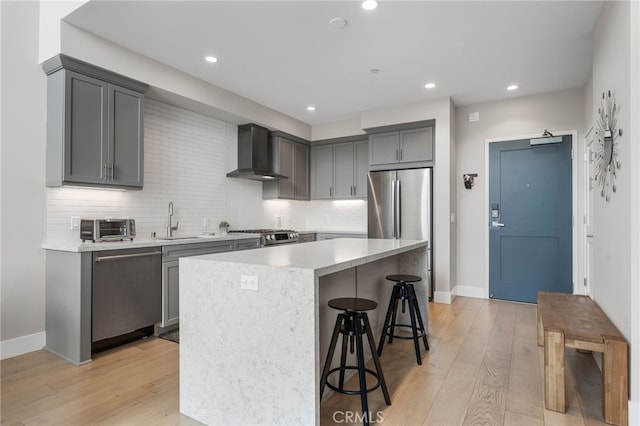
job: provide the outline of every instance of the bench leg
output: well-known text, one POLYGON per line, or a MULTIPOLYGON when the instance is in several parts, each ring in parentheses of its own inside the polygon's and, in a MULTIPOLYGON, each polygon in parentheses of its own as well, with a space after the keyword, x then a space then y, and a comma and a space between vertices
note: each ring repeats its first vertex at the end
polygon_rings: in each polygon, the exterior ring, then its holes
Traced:
POLYGON ((626 426, 628 423, 628 369, 627 346, 626 342, 622 340, 604 338, 604 344, 602 380, 603 398, 603 413, 605 422, 612 424, 626 426))
POLYGON ((544 344, 544 333, 542 321, 541 316, 539 310, 537 310, 537 345, 539 346, 543 346, 544 344))
POLYGON ((544 371, 545 401, 545 407, 550 410, 561 412, 565 412, 565 359, 564 355, 565 349, 565 340, 563 332, 548 330, 544 330, 544 371))

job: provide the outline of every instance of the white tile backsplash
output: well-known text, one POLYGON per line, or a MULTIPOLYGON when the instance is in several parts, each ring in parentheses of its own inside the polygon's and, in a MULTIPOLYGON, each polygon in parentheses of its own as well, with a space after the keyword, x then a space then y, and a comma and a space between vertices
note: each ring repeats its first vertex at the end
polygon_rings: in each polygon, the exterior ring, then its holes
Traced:
POLYGON ((361 200, 324 200, 312 201, 262 200, 262 184, 259 182, 227 178, 226 173, 237 167, 237 126, 232 124, 151 99, 145 98, 145 129, 144 190, 133 191, 61 187, 57 188, 45 188, 47 210, 46 227, 46 242, 79 242, 79 231, 70 229, 71 216, 92 218, 109 217, 127 217, 136 219, 138 237, 149 237, 153 231, 159 236, 166 234, 168 206, 169 200, 174 202, 174 220, 180 221, 176 235, 190 235, 217 231, 217 225, 222 220, 230 221, 232 228, 269 228, 276 227, 297 229, 366 231, 366 202, 361 200))

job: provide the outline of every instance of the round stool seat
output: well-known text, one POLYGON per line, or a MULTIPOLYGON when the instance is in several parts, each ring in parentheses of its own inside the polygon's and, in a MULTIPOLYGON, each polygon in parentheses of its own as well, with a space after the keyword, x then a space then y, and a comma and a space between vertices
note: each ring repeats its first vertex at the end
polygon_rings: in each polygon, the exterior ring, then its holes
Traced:
POLYGON ((386 276, 386 279, 391 281, 398 282, 403 282, 407 283, 418 282, 422 280, 422 278, 418 276, 412 275, 397 274, 395 275, 390 275, 386 276))
POLYGON ((343 310, 343 311, 362 312, 372 310, 377 307, 377 302, 368 299, 358 298, 337 298, 328 301, 328 306, 334 309, 343 310))

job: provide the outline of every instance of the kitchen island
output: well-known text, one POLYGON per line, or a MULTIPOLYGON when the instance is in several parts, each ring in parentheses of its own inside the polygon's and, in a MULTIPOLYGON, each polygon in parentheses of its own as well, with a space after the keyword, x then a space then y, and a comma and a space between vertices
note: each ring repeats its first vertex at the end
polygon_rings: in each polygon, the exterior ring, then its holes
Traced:
MULTIPOLYGON (((427 241, 340 238, 336 239, 180 259, 180 331, 180 412, 206 424, 283 424, 308 425, 319 424, 320 399, 319 394, 321 371, 337 312, 327 307, 327 300, 338 297, 364 297, 378 302, 378 309, 369 312, 372 330, 378 341, 393 284, 385 280, 386 275, 399 273, 412 274, 427 277, 427 241)), ((428 287, 423 281, 415 285, 427 331, 428 287)), ((400 318, 399 323, 406 323, 407 318, 400 318)), ((337 364, 339 355, 332 361, 337 364)))

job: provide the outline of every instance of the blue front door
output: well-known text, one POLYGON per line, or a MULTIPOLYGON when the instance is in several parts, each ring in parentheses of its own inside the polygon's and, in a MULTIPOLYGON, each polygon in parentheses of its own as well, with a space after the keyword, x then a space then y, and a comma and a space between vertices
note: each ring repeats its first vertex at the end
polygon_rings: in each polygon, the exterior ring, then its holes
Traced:
POLYGON ((563 136, 561 143, 538 145, 530 145, 530 139, 491 143, 489 147, 490 180, 489 185, 489 298, 536 303, 538 291, 572 293, 572 239, 571 136, 563 136))

